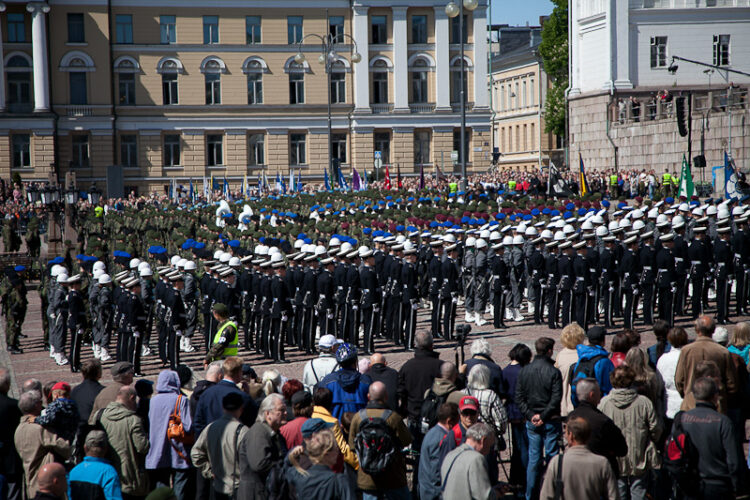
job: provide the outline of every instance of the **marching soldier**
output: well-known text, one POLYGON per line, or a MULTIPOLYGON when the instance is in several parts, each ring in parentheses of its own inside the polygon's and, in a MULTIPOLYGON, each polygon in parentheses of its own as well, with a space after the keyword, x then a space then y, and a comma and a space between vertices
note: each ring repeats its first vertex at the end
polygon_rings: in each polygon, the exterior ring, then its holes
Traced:
POLYGON ((524 237, 520 235, 515 235, 512 240, 512 245, 509 252, 506 248, 506 256, 509 256, 510 283, 511 289, 511 312, 513 321, 523 321, 523 317, 520 313, 523 291, 523 278, 525 271, 524 257, 522 247, 524 243, 524 237))
POLYGON ((12 354, 19 354, 23 353, 18 344, 22 326, 25 318, 28 304, 26 287, 22 277, 25 270, 25 266, 19 265, 14 267, 14 274, 9 278, 10 284, 10 291, 2 299, 8 302, 5 309, 6 319, 6 342, 8 347, 8 351, 12 354))
POLYGON ((404 251, 405 261, 402 268, 401 280, 403 284, 402 299, 402 317, 405 318, 404 339, 403 338, 404 345, 407 350, 413 349, 413 342, 416 329, 416 321, 419 304, 418 290, 417 253, 417 249, 411 248, 404 251))
POLYGON ((333 275, 334 267, 334 261, 332 256, 319 261, 323 269, 317 277, 316 284, 316 289, 318 297, 317 308, 319 329, 321 337, 330 333, 335 335, 334 310, 334 298, 335 287, 333 275))
POLYGON ((240 259, 244 267, 240 274, 238 282, 238 289, 240 294, 241 312, 242 316, 241 319, 242 328, 244 333, 244 345, 245 349, 252 349, 253 339, 250 329, 250 316, 251 318, 250 308, 252 292, 252 287, 254 275, 251 262, 253 256, 246 256, 240 259))
POLYGON ((736 285, 736 311, 737 315, 746 315, 748 295, 748 271, 750 271, 750 232, 747 225, 748 219, 746 215, 735 219, 736 229, 731 238, 731 244, 734 254, 734 266, 736 285))
POLYGON ((110 360, 111 358, 108 351, 114 316, 114 307, 112 291, 112 278, 107 274, 101 274, 98 279, 99 292, 97 293, 96 314, 94 318, 97 324, 93 340, 98 349, 95 348, 95 356, 103 362, 110 360))
POLYGON ((474 300, 475 278, 474 274, 475 268, 475 255, 474 251, 477 240, 473 237, 468 237, 466 242, 461 271, 463 284, 463 293, 465 300, 464 306, 465 308, 465 322, 471 322, 475 321, 474 312, 474 300))
POLYGON ((688 244, 685 238, 685 222, 678 220, 672 226, 674 234, 673 245, 672 251, 674 258, 675 275, 674 276, 676 289, 672 307, 676 314, 681 316, 685 314, 685 302, 689 281, 688 277, 689 265, 688 244))
POLYGON ((316 255, 308 255, 303 259, 307 265, 304 275, 303 288, 304 292, 303 301, 303 318, 302 327, 304 348, 307 354, 312 354, 314 349, 315 329, 316 317, 315 310, 317 291, 317 277, 319 264, 316 255))
MULTIPOLYGON (((124 295, 126 308, 124 313, 125 321, 125 328, 128 335, 126 344, 127 346, 127 360, 133 364, 134 369, 134 373, 137 377, 141 375, 141 359, 144 333, 147 323, 147 317, 141 296, 141 287, 139 278, 132 278, 122 284, 128 289, 124 295)), ((172 369, 176 369, 176 365, 172 369)))
POLYGON ((627 238, 623 241, 624 248, 618 271, 621 277, 622 295, 625 303, 623 311, 625 329, 632 329, 634 321, 635 312, 637 308, 640 280, 640 261, 637 254, 639 241, 638 236, 634 235, 627 238))
POLYGON ((184 289, 184 277, 177 271, 173 271, 169 276, 171 287, 166 289, 165 298, 165 306, 167 309, 166 326, 166 356, 171 370, 175 370, 180 363, 179 360, 180 351, 179 346, 186 327, 186 316, 185 305, 182 298, 182 292, 184 289))
POLYGON ((566 325, 571 322, 572 310, 572 303, 575 279, 576 277, 573 264, 574 250, 572 242, 568 241, 564 241, 559 247, 562 252, 558 260, 558 287, 560 299, 562 325, 566 325))
MULTIPOLYGON (((194 273, 197 267, 194 261, 187 261, 184 266, 184 287, 181 293, 182 298, 185 308, 186 319, 185 320, 185 329, 184 334, 180 341, 180 350, 188 353, 192 352, 196 349, 191 345, 191 341, 197 327, 199 291, 194 273)), ((240 318, 241 308, 238 306, 238 318, 240 318)))
POLYGON ((528 260, 528 264, 530 276, 529 282, 533 299, 533 312, 535 324, 542 324, 542 318, 544 306, 543 302, 542 285, 545 275, 545 260, 541 250, 543 242, 543 238, 539 237, 531 241, 532 246, 528 260))
POLYGON ((495 253, 492 270, 493 294, 493 324, 495 328, 507 328, 504 322, 508 289, 509 285, 508 270, 504 257, 505 249, 501 241, 492 246, 492 249, 495 253))
POLYGON ((460 288, 459 284, 458 253, 458 243, 453 243, 445 248, 447 255, 443 261, 441 273, 443 281, 441 293, 441 301, 444 305, 443 322, 443 335, 446 340, 452 340, 455 323, 456 310, 460 288))
MULTIPOLYGON (((286 264, 280 259, 273 262, 271 266, 275 274, 271 280, 271 288, 272 298, 270 352, 272 358, 275 362, 280 363, 286 362, 284 355, 284 346, 286 329, 288 325, 291 312, 291 304, 287 286, 284 282, 286 271, 286 264)), ((281 257, 281 254, 274 254, 273 261, 276 256, 281 257)))
POLYGON ((656 265, 656 252, 653 245, 654 235, 653 231, 648 231, 641 236, 642 245, 638 253, 639 261, 639 268, 641 272, 639 287, 643 302, 644 325, 653 325, 653 312, 654 308, 653 299, 653 295, 656 275, 655 271, 656 265))
POLYGON ((225 304, 215 303, 212 307, 212 314, 218 326, 216 334, 208 351, 204 360, 204 370, 212 362, 216 360, 222 360, 232 356, 237 356, 238 352, 238 330, 237 323, 229 319, 229 311, 225 304))
POLYGON ((715 274, 716 286, 717 323, 723 325, 729 322, 728 316, 729 312, 729 281, 732 273, 733 253, 729 242, 731 228, 725 225, 717 228, 718 239, 714 244, 714 259, 716 266, 715 274))
POLYGON ((258 312, 259 318, 259 327, 256 339, 258 348, 265 358, 271 358, 271 347, 270 343, 271 327, 272 295, 271 284, 273 271, 270 260, 266 260, 260 265, 262 273, 260 285, 260 308, 258 312))
MULTIPOLYGON (((213 339, 211 337, 213 316, 211 308, 211 297, 213 293, 213 288, 216 282, 212 279, 211 268, 215 265, 215 261, 207 259, 204 263, 204 271, 199 283, 199 287, 202 298, 201 309, 203 316, 203 325, 204 343, 207 351, 213 339)), ((246 334, 247 337, 247 329, 246 334)))
POLYGON ((68 287, 67 283, 68 275, 63 270, 56 277, 56 285, 51 291, 48 309, 48 314, 50 318, 50 333, 51 355, 59 366, 63 366, 69 362, 65 354, 65 346, 67 338, 67 322, 68 306, 67 299, 68 287))
POLYGON ((403 262, 402 258, 404 248, 404 244, 399 244, 392 247, 393 253, 393 257, 388 268, 390 275, 389 283, 388 312, 391 316, 386 318, 388 329, 385 336, 390 339, 397 345, 401 345, 403 342, 402 336, 403 330, 404 317, 402 313, 402 270, 403 262))
POLYGON ((360 273, 360 283, 362 296, 361 303, 361 311, 364 330, 364 352, 367 354, 374 352, 374 340, 378 333, 380 309, 380 287, 375 270, 375 258, 372 250, 367 250, 361 254, 364 264, 360 273))
POLYGON ((70 366, 71 372, 76 373, 80 371, 80 352, 86 325, 85 308, 83 298, 80 291, 81 287, 81 275, 76 275, 71 277, 67 280, 69 291, 67 299, 68 307, 68 330, 71 334, 70 361, 70 366))
POLYGON ((294 291, 293 302, 294 318, 293 322, 295 342, 299 350, 303 351, 306 349, 305 344, 305 327, 304 329, 305 309, 304 303, 305 295, 305 277, 306 269, 304 266, 304 262, 306 255, 304 252, 299 252, 293 259, 296 265, 295 267, 289 270, 289 274, 292 275, 294 291))
POLYGON ((431 304, 431 332, 434 338, 441 338, 443 334, 441 326, 441 316, 443 304, 440 297, 440 293, 442 286, 442 269, 443 251, 442 240, 431 241, 430 246, 432 250, 430 259, 427 264, 427 271, 429 278, 429 296, 431 304))
POLYGON ((359 253, 356 249, 346 255, 350 262, 348 266, 345 282, 346 292, 346 317, 345 328, 341 334, 344 339, 348 338, 350 344, 357 346, 358 344, 360 319, 359 303, 361 298, 360 277, 359 266, 360 262, 359 253))
POLYGON ((661 236, 660 239, 662 246, 657 253, 656 257, 658 294, 659 318, 667 322, 672 327, 674 322, 674 301, 676 297, 674 292, 676 276, 675 271, 675 256, 673 252, 674 244, 674 234, 669 233, 661 236))
POLYGON ((483 317, 486 306, 488 294, 488 289, 487 274, 489 270, 489 264, 487 252, 487 241, 482 238, 476 240, 475 244, 474 267, 471 271, 474 285, 473 289, 474 293, 473 301, 474 307, 474 318, 477 326, 484 326, 487 322, 483 317))
POLYGON ((599 262, 601 269, 601 292, 603 296, 604 322, 605 328, 612 328, 613 324, 613 309, 617 295, 615 293, 615 289, 617 281, 617 264, 615 258, 615 236, 607 235, 602 238, 604 246, 599 253, 599 262))
POLYGON ((706 278, 713 256, 705 243, 707 236, 707 226, 695 226, 693 229, 693 238, 688 249, 688 254, 690 261, 690 282, 692 286, 691 305, 692 311, 692 318, 696 319, 703 314, 703 300, 706 278))
POLYGON ((559 280, 558 259, 560 254, 558 252, 558 241, 550 241, 546 246, 548 252, 545 258, 546 288, 547 302, 548 310, 547 315, 549 328, 553 329, 557 327, 557 320, 559 312, 558 306, 560 301, 559 292, 559 280))
POLYGON ((153 278, 153 272, 150 266, 144 266, 139 271, 139 279, 141 290, 141 298, 147 317, 146 325, 142 342, 143 350, 142 355, 146 356, 151 353, 150 344, 150 340, 153 323, 155 303, 155 284, 153 278))
POLYGON ((573 244, 576 254, 573 260, 573 267, 575 279, 574 289, 575 305, 575 320, 585 331, 588 327, 589 297, 589 290, 591 286, 588 260, 587 259, 587 245, 586 241, 581 241, 573 244))

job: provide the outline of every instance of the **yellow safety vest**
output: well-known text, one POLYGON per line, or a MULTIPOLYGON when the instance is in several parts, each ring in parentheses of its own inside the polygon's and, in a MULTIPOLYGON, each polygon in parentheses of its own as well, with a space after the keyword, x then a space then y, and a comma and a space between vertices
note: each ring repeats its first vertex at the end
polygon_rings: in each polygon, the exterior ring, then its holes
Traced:
POLYGON ((516 181, 512 180, 508 182, 508 186, 509 190, 514 191, 516 187, 516 181))
POLYGON ((610 178, 610 185, 615 186, 616 186, 618 182, 618 178, 617 175, 611 175, 610 178))
POLYGON ((454 182, 449 184, 450 191, 451 193, 455 193, 457 192, 458 184, 454 182))
POLYGON ((236 323, 232 321, 227 321, 222 325, 221 325, 215 335, 213 343, 215 344, 219 343, 225 329, 230 326, 234 327, 235 330, 233 339, 231 339, 229 344, 227 344, 221 357, 221 359, 231 356, 238 356, 238 328, 236 323))
POLYGON ((663 176, 663 183, 661 183, 665 186, 668 186, 671 182, 671 175, 668 173, 664 173, 663 176))

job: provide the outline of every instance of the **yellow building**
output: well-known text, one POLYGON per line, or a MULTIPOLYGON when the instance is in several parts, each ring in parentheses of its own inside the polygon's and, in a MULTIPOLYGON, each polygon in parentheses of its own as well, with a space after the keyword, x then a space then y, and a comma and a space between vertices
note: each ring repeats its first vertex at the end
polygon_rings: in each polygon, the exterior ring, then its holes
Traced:
MULTIPOLYGON (((2 51, 0 85, 0 178, 18 172, 23 180, 46 179, 51 172, 61 179, 72 170, 82 187, 121 175, 125 189, 160 190, 174 178, 181 182, 211 176, 228 179, 234 189, 245 176, 255 179, 264 170, 270 179, 293 169, 307 179, 320 179, 328 162, 328 95, 326 66, 320 63, 321 43, 313 34, 336 37, 336 53, 331 60, 331 149, 347 176, 353 168, 371 175, 375 151, 381 151, 383 164, 399 165, 403 175, 432 170, 434 162, 457 148, 460 119, 457 106, 460 77, 459 22, 445 14, 445 4, 432 1, 260 0, 199 2, 192 0, 51 0, 47 3, 8 1, 1 6, 2 51), (295 59, 299 46, 305 59, 295 59)), ((490 159, 489 97, 487 75, 486 2, 465 17, 468 159, 470 168, 486 170, 490 159)))
POLYGON ((541 38, 541 27, 516 27, 500 26, 494 28, 491 60, 493 144, 496 152, 500 153, 497 162, 498 168, 527 171, 538 171, 549 166, 550 157, 558 167, 562 166, 562 145, 557 137, 544 131, 544 105, 547 91, 550 84, 537 51, 541 38))

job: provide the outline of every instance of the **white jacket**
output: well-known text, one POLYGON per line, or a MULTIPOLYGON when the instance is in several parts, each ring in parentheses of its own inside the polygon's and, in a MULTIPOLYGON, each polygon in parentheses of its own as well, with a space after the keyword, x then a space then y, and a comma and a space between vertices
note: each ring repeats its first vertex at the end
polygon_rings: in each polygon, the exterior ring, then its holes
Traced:
POLYGON ((304 367, 302 382, 306 390, 312 394, 314 390, 314 386, 327 375, 335 370, 338 364, 335 358, 330 354, 326 353, 322 353, 318 358, 314 358, 306 363, 304 367))
POLYGON ((657 368, 663 379, 665 387, 666 403, 666 418, 673 419, 675 415, 680 409, 683 399, 680 395, 675 384, 675 374, 680 354, 680 349, 672 347, 670 351, 663 354, 657 361, 657 368))

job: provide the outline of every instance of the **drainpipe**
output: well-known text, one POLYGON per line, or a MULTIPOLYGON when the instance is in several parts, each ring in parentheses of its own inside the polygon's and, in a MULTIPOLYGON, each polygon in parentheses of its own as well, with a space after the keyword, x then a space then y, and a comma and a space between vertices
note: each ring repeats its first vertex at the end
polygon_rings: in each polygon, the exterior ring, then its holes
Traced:
POLYGON ((115 82, 114 59, 113 47, 112 26, 112 0, 108 0, 107 3, 108 29, 109 52, 110 88, 110 100, 112 107, 112 165, 117 165, 117 118, 115 94, 115 82))
MULTIPOLYGON (((568 10, 568 41, 569 39, 568 48, 568 84, 564 92, 565 102, 565 130, 564 141, 565 145, 564 149, 565 155, 565 163, 567 168, 570 169, 569 152, 570 135, 569 128, 569 94, 571 89, 572 75, 572 43, 570 43, 572 39, 572 13, 570 7, 568 10)), ((569 5, 574 4, 571 1, 569 5)))
POLYGON ((618 161, 618 154, 619 148, 614 142, 610 134, 610 126, 611 120, 610 111, 614 102, 614 89, 611 83, 610 90, 610 98, 609 103, 607 107, 606 114, 606 135, 609 141, 613 148, 614 152, 614 164, 615 172, 619 172, 618 161))
POLYGON ((494 92, 494 81, 491 62, 492 56, 492 8, 493 0, 488 0, 488 15, 487 19, 488 33, 488 42, 487 65, 489 78, 488 80, 489 100, 491 115, 491 155, 490 157, 492 160, 496 145, 495 138, 496 112, 495 110, 493 96, 494 92))

